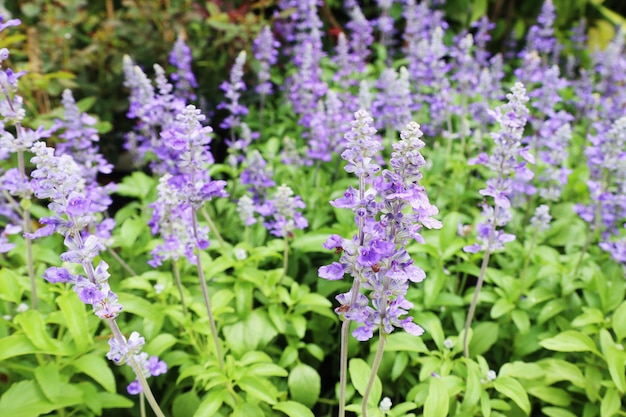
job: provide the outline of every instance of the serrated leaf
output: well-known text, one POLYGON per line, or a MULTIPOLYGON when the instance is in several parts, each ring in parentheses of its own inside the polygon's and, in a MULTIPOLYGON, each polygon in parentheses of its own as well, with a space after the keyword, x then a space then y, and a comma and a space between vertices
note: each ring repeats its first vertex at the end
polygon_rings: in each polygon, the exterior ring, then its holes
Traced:
POLYGON ((449 396, 447 388, 444 382, 439 378, 434 377, 429 380, 429 388, 428 395, 424 404, 424 416, 435 417, 445 417, 448 415, 449 405, 449 396))
POLYGON ((107 392, 114 393, 116 390, 115 378, 111 370, 107 361, 99 355, 93 354, 88 354, 80 357, 73 361, 72 360, 72 365, 76 370, 89 376, 102 386, 107 392))
POLYGON ((273 409, 280 411, 290 417, 315 417, 311 410, 305 406, 297 402, 293 401, 286 401, 275 404, 273 407, 273 409))
POLYGON ((319 374, 315 369, 308 365, 302 363, 295 366, 290 372, 288 378, 288 385, 291 398, 300 403, 312 408, 318 400, 321 389, 321 379, 319 374))
POLYGON ((500 393, 515 402, 526 414, 530 413, 531 406, 526 392, 520 383, 515 379, 508 377, 498 377, 493 382, 494 388, 500 393))
POLYGON ((540 345, 546 349, 562 352, 581 352, 588 351, 600 355, 593 341, 589 336, 577 331, 570 330, 562 332, 551 338, 545 339, 539 342, 540 345))

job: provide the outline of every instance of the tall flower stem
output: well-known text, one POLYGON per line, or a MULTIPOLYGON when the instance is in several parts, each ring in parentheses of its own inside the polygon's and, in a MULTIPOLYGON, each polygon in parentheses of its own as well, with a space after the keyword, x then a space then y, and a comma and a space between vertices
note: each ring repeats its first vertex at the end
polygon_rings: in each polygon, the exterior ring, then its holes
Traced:
MULTIPOLYGON (((199 248, 196 247, 196 262, 202 293, 208 316, 217 359, 221 370, 224 371, 225 368, 218 336, 216 323, 213 315, 209 296, 201 260, 199 248)), ((192 222, 194 234, 197 238, 198 225, 197 224, 197 214, 195 208, 192 211, 192 222)))
POLYGON ((107 248, 107 251, 120 265, 130 276, 137 276, 138 274, 111 248, 107 248))
MULTIPOLYGON (((129 360, 129 364, 133 370, 142 388, 144 394, 153 411, 157 417, 165 417, 165 416, 154 396, 148 383, 143 373, 132 355, 129 360)), ((119 328, 117 322, 113 319, 109 319, 107 322, 112 332, 113 336, 117 341, 119 345, 125 345, 126 341, 119 328)))
MULTIPOLYGON (((344 319, 341 330, 340 362, 340 379, 339 402, 339 412, 338 417, 345 417, 345 403, 347 380, 348 347, 349 331, 351 319, 344 319)), ((350 308, 356 303, 360 288, 360 280, 354 280, 351 291, 350 308)))
POLYGON ((480 292, 483 284, 490 258, 492 242, 494 237, 495 232, 497 213, 498 208, 496 207, 494 211, 494 216, 491 222, 491 227, 489 234, 488 242, 482 262, 481 267, 471 303, 468 312, 464 328, 463 342, 464 354, 465 358, 469 358, 469 330, 471 326, 477 305, 480 292))
POLYGON ((205 220, 209 225, 210 231, 212 231, 215 235, 220 244, 223 249, 226 245, 226 244, 219 231, 212 219, 206 210, 205 207, 202 207, 201 212, 205 220))
MULTIPOLYGON (((26 257, 28 274, 31 288, 31 300, 33 310, 38 310, 38 298, 37 293, 32 244, 31 240, 27 238, 25 241, 26 257)), ((27 204, 22 211, 22 229, 24 233, 29 233, 31 229, 30 203, 30 199, 29 197, 27 204)), ((23 150, 18 150, 17 155, 18 168, 20 175, 26 183, 28 180, 28 176, 26 175, 24 154, 23 150)), ((19 122, 16 126, 17 135, 23 136, 23 129, 19 122)), ((9 99, 8 103, 12 103, 9 99)))
POLYGON ((180 275, 180 271, 178 266, 178 262, 176 260, 172 260, 172 263, 173 273, 177 287, 179 292, 181 304, 183 312, 183 313, 186 317, 188 312, 184 298, 183 287, 180 275))
POLYGON ((367 409, 369 397, 371 393, 383 355, 386 342, 386 338, 383 332, 379 332, 380 336, 379 343, 376 353, 367 385, 365 391, 363 395, 362 406, 362 417, 367 417, 368 415, 367 409))
POLYGON ((284 242, 283 265, 283 274, 281 278, 281 279, 285 276, 287 275, 288 262, 289 250, 289 243, 287 238, 285 235, 284 242))

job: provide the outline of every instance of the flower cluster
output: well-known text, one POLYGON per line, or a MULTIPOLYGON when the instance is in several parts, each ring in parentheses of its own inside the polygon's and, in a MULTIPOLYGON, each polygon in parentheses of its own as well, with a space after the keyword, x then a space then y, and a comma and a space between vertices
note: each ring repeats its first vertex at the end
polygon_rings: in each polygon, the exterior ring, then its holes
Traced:
POLYGON ((181 113, 176 116, 176 120, 169 130, 161 132, 161 138, 167 146, 178 152, 178 159, 172 162, 177 164, 179 171, 178 175, 164 174, 160 180, 158 199, 150 206, 153 210, 153 216, 149 224, 153 234, 160 233, 165 242, 156 247, 152 253, 151 265, 160 265, 163 260, 176 259, 183 254, 192 263, 196 261, 194 251, 196 247, 202 250, 209 246, 208 229, 197 225, 196 212, 205 202, 215 197, 226 197, 228 193, 224 192, 225 181, 211 179, 207 169, 214 161, 209 146, 211 139, 212 128, 201 124, 205 118, 195 106, 189 104, 181 113))
POLYGON ((241 51, 238 55, 232 68, 230 74, 229 82, 225 81, 219 86, 225 94, 226 101, 219 104, 217 109, 226 109, 229 115, 219 126, 225 129, 233 129, 239 127, 241 123, 240 117, 249 113, 247 107, 239 103, 241 92, 245 90, 245 84, 243 81, 243 70, 246 60, 246 51, 241 51))
MULTIPOLYGON (((155 356, 148 357, 147 353, 140 351, 145 343, 145 339, 140 336, 138 332, 132 332, 128 339, 122 336, 120 339, 112 338, 109 340, 110 350, 107 354, 107 358, 119 365, 124 364, 131 365, 132 360, 141 371, 144 378, 161 375, 167 372, 167 364, 155 356)), ((127 388, 128 393, 132 395, 139 394, 143 390, 138 378, 129 384, 127 388)))
POLYGON ((194 89, 198 87, 197 82, 192 70, 192 57, 190 48, 186 44, 182 37, 179 36, 176 41, 169 57, 169 62, 177 69, 171 76, 172 81, 174 81, 175 91, 175 96, 186 102, 195 100, 196 96, 194 89))
POLYGON ((494 206, 489 205, 485 202, 482 203, 483 215, 487 220, 477 225, 479 242, 464 248, 466 252, 475 253, 481 250, 490 251, 501 249, 505 243, 515 239, 514 235, 509 234, 498 228, 507 224, 511 216, 510 212, 511 200, 514 195, 513 182, 514 177, 529 180, 534 175, 526 166, 525 162, 520 162, 519 157, 530 163, 534 163, 534 158, 528 153, 528 149, 521 146, 521 141, 529 112, 526 106, 528 99, 524 86, 520 83, 516 83, 507 95, 508 103, 497 108, 491 114, 500 125, 500 130, 491 134, 496 145, 490 154, 482 153, 468 162, 472 165, 483 165, 497 176, 486 181, 487 187, 479 192, 482 196, 488 196, 494 198, 494 206))
MULTIPOLYGON (((67 283, 72 285, 80 300, 84 303, 92 306, 94 314, 108 323, 114 335, 110 341, 111 349, 107 355, 109 359, 119 362, 130 353, 139 357, 138 362, 128 363, 136 369, 135 364, 145 362, 144 368, 148 369, 148 364, 159 371, 146 372, 145 376, 166 372, 167 366, 156 358, 158 366, 154 365, 155 359, 143 360, 148 356, 139 352, 144 341, 136 331, 128 341, 123 338, 115 321, 123 309, 116 294, 111 290, 108 281, 110 276, 107 263, 101 259, 94 268, 94 261, 100 252, 106 248, 113 225, 112 221, 106 220, 99 222, 92 208, 93 202, 86 191, 82 168, 68 155, 54 156, 54 149, 48 147, 42 142, 36 142, 31 149, 34 156, 31 161, 37 167, 32 173, 32 185, 36 197, 50 200, 49 208, 53 213, 52 217, 41 218, 40 223, 47 225, 27 237, 32 238, 47 235, 56 232, 64 236, 67 250, 59 256, 63 262, 77 265, 83 272, 75 273, 65 267, 50 267, 43 274, 44 279, 51 283, 67 283)), ((139 392, 141 388, 129 389, 129 392, 139 392)))
POLYGON ((256 88, 255 91, 261 95, 262 97, 271 94, 273 91, 273 87, 270 81, 270 70, 271 66, 276 64, 278 56, 277 48, 280 47, 280 43, 275 39, 269 26, 264 26, 255 39, 253 43, 253 49, 255 57, 259 63, 258 76, 259 83, 256 88))
POLYGON ((355 115, 350 132, 346 134, 347 146, 341 157, 347 161, 346 171, 355 174, 359 180, 359 189, 349 187, 344 196, 330 202, 335 207, 351 209, 355 214, 358 232, 351 240, 332 234, 323 245, 327 249, 333 249, 342 255, 339 261, 319 268, 318 274, 322 278, 332 280, 343 279, 345 274, 350 274, 354 281, 351 290, 336 297, 341 305, 336 310, 344 319, 358 321, 361 325, 352 333, 359 341, 369 340, 377 329, 382 333, 391 333, 395 327, 401 327, 411 334, 418 335, 423 334, 423 329, 414 323, 407 312, 413 305, 405 297, 410 282, 421 282, 425 277, 424 271, 417 267, 406 250, 406 246, 413 240, 424 242, 420 232, 422 227, 439 228, 442 224, 431 217, 439 212, 436 207, 430 204, 424 188, 418 183, 421 178, 420 167, 426 163, 419 150, 423 147, 422 133, 418 124, 411 121, 401 133, 401 140, 393 145, 393 151, 388 170, 384 170, 373 160, 382 147, 372 125, 373 120, 366 111, 360 110, 355 115), (361 287, 366 290, 365 294, 359 291, 361 287))

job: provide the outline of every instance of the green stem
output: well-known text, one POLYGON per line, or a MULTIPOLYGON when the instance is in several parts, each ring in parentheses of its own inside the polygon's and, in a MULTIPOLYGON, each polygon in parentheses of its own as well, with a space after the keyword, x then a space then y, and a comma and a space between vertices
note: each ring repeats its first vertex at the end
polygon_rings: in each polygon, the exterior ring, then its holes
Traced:
POLYGON ((140 415, 142 417, 146 417, 145 402, 145 397, 142 390, 139 395, 140 415))
MULTIPOLYGON (((143 373, 135 359, 132 355, 128 362, 137 377, 138 381, 142 387, 142 391, 156 416, 159 417, 165 417, 165 416, 154 396, 148 383, 143 373)), ((113 336, 121 346, 125 346, 126 342, 114 318, 107 321, 113 334, 113 336)))
MULTIPOLYGON (((200 251, 197 245, 195 250, 196 256, 196 262, 200 284, 210 324, 213 342, 214 342, 215 352, 221 371, 224 372, 225 367, 223 358, 221 353, 221 349, 217 332, 217 327, 213 315, 209 296, 201 260, 200 251)), ((197 241, 197 214, 195 208, 192 211, 192 223, 194 236, 197 241)))
MULTIPOLYGON (((474 315, 477 304, 480 291, 483 284, 486 271, 489 261, 491 252, 490 251, 490 246, 489 244, 485 251, 478 279, 468 313, 466 321, 464 328, 463 345, 464 349, 464 356, 469 359, 469 340, 468 336, 471 325, 474 315)), ((493 233, 493 228, 489 235, 491 236, 493 233)))
MULTIPOLYGON (((33 310, 38 310, 38 300, 35 275, 34 260, 32 246, 32 241, 26 237, 25 241, 26 255, 28 275, 29 277, 31 289, 31 300, 33 310)), ((30 198, 28 198, 28 206, 22 212, 22 229, 24 233, 30 233, 31 229, 31 219, 29 205, 30 207, 30 198)), ((18 169, 23 180, 28 182, 28 178, 26 174, 25 167, 24 153, 22 150, 18 150, 17 155, 18 169)), ((16 124, 16 127, 18 136, 23 136, 23 130, 21 124, 16 124)))
POLYGON ((367 409, 369 397, 371 393, 383 355, 386 342, 386 338, 384 334, 379 329, 379 344, 376 353, 367 385, 365 391, 363 395, 362 410, 362 417, 368 417, 367 409))
POLYGON ((281 278, 287 275, 288 261, 289 249, 289 245, 287 237, 284 237, 284 243, 283 264, 283 274, 281 278))
MULTIPOLYGON (((340 379, 339 402, 339 412, 338 417, 345 417, 346 398, 347 374, 348 350, 349 329, 351 320, 345 319, 342 324, 341 333, 340 360, 340 379)), ((351 299, 349 307, 351 308, 356 302, 360 287, 360 280, 354 280, 352 287, 351 299)))
POLYGON ((536 229, 533 235, 529 249, 527 254, 526 255, 521 275, 520 286, 523 293, 524 291, 525 281, 527 270, 529 266, 531 257, 536 245, 538 235, 538 231, 536 229))
POLYGON ((173 273, 177 287, 179 292, 180 300, 184 316, 187 316, 188 311, 184 300, 184 296, 183 287, 180 275, 180 273, 178 265, 178 261, 174 260, 172 261, 173 273))
POLYGON ((226 246, 225 242, 215 224, 204 207, 202 207, 201 212, 205 220, 209 225, 210 230, 214 233, 222 248, 225 248, 226 246))
POLYGON ((109 247, 107 251, 120 265, 130 276, 136 276, 138 275, 115 251, 109 247))

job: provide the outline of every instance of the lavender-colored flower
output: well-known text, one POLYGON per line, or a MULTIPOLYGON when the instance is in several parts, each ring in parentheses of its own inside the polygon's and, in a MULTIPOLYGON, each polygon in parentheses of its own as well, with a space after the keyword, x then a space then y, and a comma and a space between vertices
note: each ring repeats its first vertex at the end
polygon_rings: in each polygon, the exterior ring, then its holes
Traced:
POLYGON ((422 335, 423 329, 412 322, 412 317, 406 315, 413 305, 404 298, 410 282, 421 282, 425 277, 425 273, 415 265, 404 247, 412 240, 424 241, 419 232, 422 227, 439 228, 442 224, 430 216, 437 214, 437 208, 429 203, 424 188, 417 183, 421 177, 420 167, 426 163, 419 151, 425 144, 421 141, 422 132, 416 123, 410 122, 401 133, 401 140, 394 145, 389 169, 380 172, 380 166, 371 161, 382 148, 371 125, 373 121, 365 111, 358 111, 355 116, 351 131, 346 136, 347 148, 341 156, 347 161, 346 171, 355 173, 359 180, 359 189, 348 188, 343 197, 331 201, 332 206, 352 209, 359 231, 350 241, 337 235, 331 235, 323 246, 342 254, 339 261, 319 268, 318 274, 323 279, 340 280, 348 273, 369 295, 354 291, 360 286, 355 284, 350 291, 337 297, 341 305, 336 311, 347 320, 354 320, 361 324, 352 334, 357 340, 364 341, 369 340, 377 329, 382 333, 391 333, 397 326, 414 335, 422 335))
POLYGON ((545 0, 543 4, 539 15, 537 19, 537 25, 533 25, 529 30, 526 40, 525 52, 537 51, 544 59, 552 55, 553 59, 558 58, 559 46, 556 40, 554 32, 554 23, 556 15, 554 5, 552 0, 545 0))
POLYGON ((377 128, 381 128, 398 130, 407 124, 411 119, 411 112, 412 104, 408 70, 402 66, 397 74, 392 68, 387 68, 382 72, 376 86, 381 90, 373 104, 376 109, 375 113, 378 117, 378 123, 377 128))
POLYGON ((501 248, 503 244, 514 239, 513 235, 506 234, 497 228, 506 225, 510 218, 511 197, 513 197, 512 178, 520 175, 526 178, 532 178, 532 172, 526 167, 525 162, 520 162, 519 157, 530 163, 534 163, 534 158, 528 154, 527 149, 521 147, 521 141, 529 112, 526 106, 528 99, 524 86, 520 83, 516 83, 507 97, 509 102, 497 108, 491 114, 500 125, 500 130, 491 134, 495 144, 491 154, 482 153, 468 162, 472 165, 483 165, 496 174, 496 178, 487 179, 487 187, 479 192, 482 196, 494 197, 494 206, 483 203, 483 215, 487 220, 477 225, 479 243, 463 248, 467 252, 475 253, 481 250, 492 251, 501 248))
POLYGON ((186 102, 196 100, 196 95, 194 91, 198 86, 195 76, 192 70, 192 57, 191 50, 187 45, 182 37, 179 36, 177 39, 169 56, 169 61, 176 69, 175 73, 171 74, 171 78, 174 82, 175 90, 175 96, 186 102))
POLYGON ((259 63, 258 75, 259 83, 255 89, 255 91, 263 96, 271 94, 273 91, 273 87, 270 81, 270 68, 276 64, 278 56, 278 48, 280 47, 280 43, 274 37, 272 31, 269 26, 264 26, 263 28, 253 42, 253 49, 254 55, 259 63))
MULTIPOLYGON (((299 196, 294 196, 293 190, 284 184, 276 188, 273 199, 268 201, 268 209, 271 213, 271 217, 263 224, 273 235, 285 238, 292 237, 295 229, 303 229, 308 227, 308 222, 299 210, 303 210, 306 206, 299 196)), ((269 212, 263 215, 269 217, 269 212)))
POLYGON ((233 129, 239 126, 241 122, 240 118, 248 113, 247 107, 239 103, 241 95, 241 91, 245 91, 245 84, 243 81, 243 70, 246 60, 246 51, 241 51, 238 55, 231 69, 229 82, 225 81, 219 86, 225 94, 226 101, 219 104, 218 108, 227 110, 229 114, 225 120, 219 126, 225 129, 233 129))
POLYGON ((67 154, 72 156, 76 162, 85 167, 84 175, 91 180, 95 180, 97 173, 110 173, 112 169, 112 165, 107 162, 99 152, 97 144, 99 137, 98 131, 94 127, 96 119, 89 115, 81 112, 76 104, 71 91, 67 89, 63 91, 62 101, 65 111, 63 120, 57 119, 52 129, 56 132, 62 131, 56 135, 65 141, 56 145, 56 150, 57 154, 67 154))
POLYGON ((552 218, 549 212, 549 206, 545 205, 541 205, 536 208, 533 216, 530 221, 531 226, 540 232, 548 230, 550 227, 550 222, 552 218))

